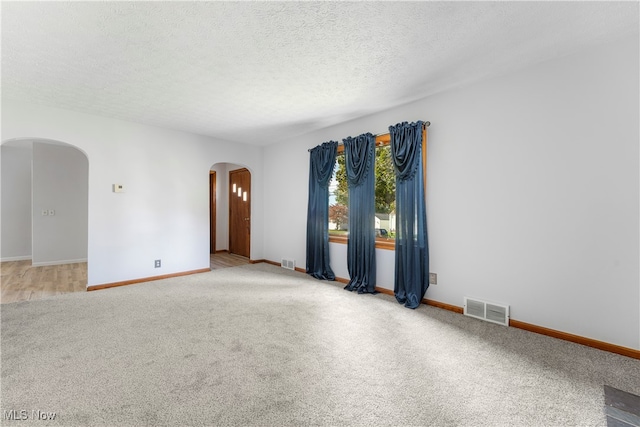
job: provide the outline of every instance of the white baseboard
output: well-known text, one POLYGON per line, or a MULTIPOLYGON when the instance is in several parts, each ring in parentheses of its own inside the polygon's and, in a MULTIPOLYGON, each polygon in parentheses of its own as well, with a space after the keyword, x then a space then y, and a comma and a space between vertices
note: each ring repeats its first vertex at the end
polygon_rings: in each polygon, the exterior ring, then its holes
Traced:
POLYGON ((0 258, 0 262, 17 261, 30 260, 32 259, 31 255, 27 255, 23 256, 5 257, 0 258))
POLYGON ((53 261, 43 262, 32 262, 32 266, 45 266, 58 265, 67 264, 80 263, 87 262, 86 258, 82 259, 66 260, 53 261))

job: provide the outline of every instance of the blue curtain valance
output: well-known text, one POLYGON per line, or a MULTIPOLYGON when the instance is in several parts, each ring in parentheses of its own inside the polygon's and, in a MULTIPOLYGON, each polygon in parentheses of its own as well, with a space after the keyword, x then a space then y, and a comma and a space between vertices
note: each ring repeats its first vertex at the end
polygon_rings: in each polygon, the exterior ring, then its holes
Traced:
POLYGON ((394 166, 396 173, 396 177, 400 180, 412 179, 415 174, 417 169, 422 163, 420 158, 422 150, 422 136, 423 122, 419 121, 414 123, 403 122, 395 126, 390 126, 389 128, 391 139, 391 149, 394 166))
POLYGON ((345 150, 345 156, 348 185, 354 187, 360 186, 369 176, 369 172, 373 173, 375 153, 375 136, 370 133, 366 133, 354 138, 350 137, 343 139, 345 150), (346 155, 348 149, 349 154, 346 155))

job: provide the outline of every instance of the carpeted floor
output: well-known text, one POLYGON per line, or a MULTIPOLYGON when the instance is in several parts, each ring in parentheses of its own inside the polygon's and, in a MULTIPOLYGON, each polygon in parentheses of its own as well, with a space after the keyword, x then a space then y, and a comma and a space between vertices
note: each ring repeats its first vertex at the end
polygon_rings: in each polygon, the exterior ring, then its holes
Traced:
POLYGON ((516 329, 499 326, 428 306, 407 310, 388 295, 357 295, 343 290, 341 284, 317 281, 302 274, 266 264, 253 265, 87 293, 65 295, 38 301, 12 303, 1 306, 2 425, 117 426, 210 426, 233 425, 285 426, 319 425, 522 426, 606 426, 603 385, 640 394, 640 361, 516 329))

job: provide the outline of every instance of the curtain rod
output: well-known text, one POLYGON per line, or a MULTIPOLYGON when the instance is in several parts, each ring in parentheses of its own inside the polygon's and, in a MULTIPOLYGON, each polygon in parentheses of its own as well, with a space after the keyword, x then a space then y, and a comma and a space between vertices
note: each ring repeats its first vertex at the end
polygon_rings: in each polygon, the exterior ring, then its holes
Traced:
MULTIPOLYGON (((423 126, 425 127, 429 127, 430 126, 430 122, 428 121, 421 121, 423 122, 423 126)), ((387 134, 390 132, 384 132, 386 133, 375 134, 373 135, 377 137, 378 136, 387 134)))
MULTIPOLYGON (((423 121, 423 125, 424 127, 428 127, 430 126, 430 122, 428 121, 423 121)), ((389 133, 390 132, 387 132, 379 134, 374 134, 375 137, 389 133)), ((338 146, 343 145, 342 141, 338 142, 338 146)), ((308 149, 309 153, 312 149, 308 149)))

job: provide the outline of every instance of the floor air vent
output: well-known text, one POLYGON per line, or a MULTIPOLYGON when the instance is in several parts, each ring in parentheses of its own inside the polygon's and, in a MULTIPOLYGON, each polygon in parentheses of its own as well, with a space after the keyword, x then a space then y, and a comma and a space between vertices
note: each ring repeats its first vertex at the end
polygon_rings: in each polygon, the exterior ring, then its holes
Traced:
POLYGON ((509 325, 509 308, 510 307, 491 303, 485 301, 464 297, 464 314, 473 317, 487 321, 507 326, 509 325))
POLYGON ((292 270, 295 270, 295 260, 289 259, 285 259, 283 258, 281 262, 281 266, 284 268, 292 270))

